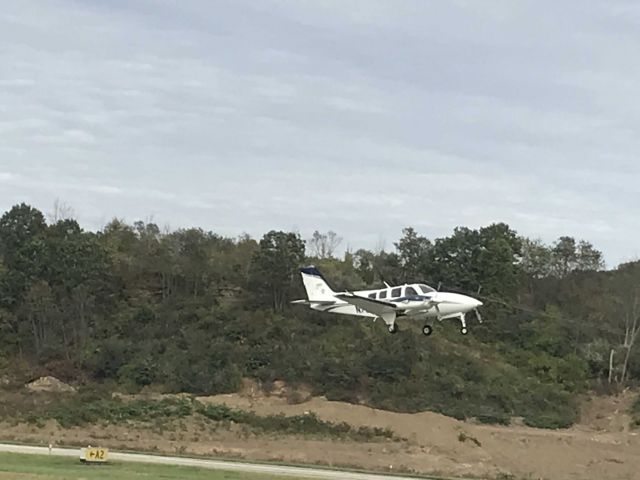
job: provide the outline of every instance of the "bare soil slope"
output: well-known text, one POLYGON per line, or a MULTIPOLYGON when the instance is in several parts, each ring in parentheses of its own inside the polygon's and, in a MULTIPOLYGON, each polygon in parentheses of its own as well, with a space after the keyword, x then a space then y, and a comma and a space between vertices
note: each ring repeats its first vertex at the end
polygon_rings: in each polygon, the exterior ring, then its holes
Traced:
POLYGON ((413 414, 403 414, 377 410, 368 407, 328 401, 319 397, 296 405, 289 405, 283 397, 259 397, 234 394, 199 398, 203 402, 225 403, 230 406, 253 410, 260 414, 300 414, 307 411, 314 412, 322 419, 334 422, 347 422, 353 425, 386 427, 410 441, 408 448, 390 455, 396 462, 420 472, 438 472, 454 475, 495 475, 499 472, 524 477, 556 479, 640 479, 640 435, 629 429, 630 417, 627 413, 636 395, 628 391, 616 397, 594 397, 585 402, 581 422, 570 429, 557 431, 519 426, 492 426, 467 423, 432 412, 413 414))
POLYGON ((586 402, 581 423, 570 429, 557 431, 536 429, 518 425, 506 427, 481 425, 463 422, 435 413, 401 414, 300 395, 306 401, 290 405, 284 394, 266 396, 247 388, 243 393, 199 398, 201 402, 222 404, 254 411, 259 414, 278 414, 295 415, 314 411, 320 419, 335 422, 346 422, 355 426, 387 427, 407 441, 363 443, 284 436, 255 435, 235 426, 230 429, 213 427, 203 418, 197 416, 184 420, 145 426, 99 425, 81 428, 63 429, 53 420, 41 426, 0 423, 0 440, 7 440, 77 445, 98 444, 116 449, 147 450, 163 452, 238 457, 257 460, 273 460, 366 468, 379 470, 429 473, 453 476, 563 480, 628 480, 640 478, 640 436, 629 428, 628 408, 636 395, 628 392, 617 397, 596 397, 586 402))

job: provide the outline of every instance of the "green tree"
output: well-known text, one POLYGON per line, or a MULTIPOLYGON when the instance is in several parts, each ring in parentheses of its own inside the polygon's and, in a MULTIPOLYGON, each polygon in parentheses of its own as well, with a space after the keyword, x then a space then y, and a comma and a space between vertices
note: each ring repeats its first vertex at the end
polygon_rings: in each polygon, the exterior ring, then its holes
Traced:
POLYGON ((552 256, 551 249, 546 246, 541 240, 533 240, 526 238, 522 238, 522 259, 520 265, 527 281, 528 293, 533 295, 535 286, 535 282, 541 279, 549 277, 553 271, 552 256))
POLYGON ((558 276, 562 278, 575 271, 597 271, 604 268, 604 261, 601 252, 595 249, 592 244, 583 240, 577 242, 574 237, 564 236, 558 239, 554 244, 551 251, 552 255, 554 269, 554 273, 558 276))
POLYGON ((578 243, 577 256, 577 269, 581 271, 599 271, 604 269, 605 265, 602 253, 593 247, 592 243, 582 240, 578 243))
POLYGON ((429 266, 432 261, 432 243, 426 238, 417 234, 412 227, 408 227, 402 230, 403 236, 395 245, 397 250, 402 273, 403 281, 409 283, 421 281, 425 273, 429 270, 429 266))
POLYGON ((512 296, 518 287, 519 267, 521 252, 521 240, 514 231, 505 224, 500 223, 487 226, 477 230, 465 228, 455 228, 453 236, 437 239, 434 245, 434 262, 431 267, 433 272, 432 276, 438 276, 445 286, 457 288, 469 292, 475 292, 480 286, 487 293, 512 296))
POLYGON ((625 386, 629 380, 629 374, 633 367, 634 355, 640 336, 640 263, 634 262, 621 265, 617 271, 617 275, 612 278, 609 294, 610 298, 610 306, 609 310, 612 320, 613 348, 611 354, 612 366, 617 367, 613 376, 617 383, 621 387, 625 386))
POLYGON ((23 323, 21 327, 23 333, 30 331, 31 335, 32 343, 36 356, 40 358, 47 348, 58 349, 63 346, 59 340, 61 332, 57 330, 56 318, 58 313, 54 299, 53 293, 49 285, 45 282, 40 281, 31 286, 25 296, 25 300, 21 308, 20 314, 23 319, 23 323))
POLYGON ((250 273, 250 287, 255 289, 257 293, 269 298, 272 306, 276 311, 282 311, 288 299, 288 295, 294 278, 297 272, 297 268, 301 266, 305 257, 305 244, 298 234, 289 232, 271 231, 260 240, 258 249, 253 258, 250 273))
POLYGON ((30 286, 42 273, 44 266, 42 261, 44 245, 43 236, 46 230, 46 225, 43 214, 39 211, 25 204, 21 204, 14 207, 0 218, 0 257, 4 265, 5 269, 0 286, 0 300, 4 306, 15 309, 30 286))

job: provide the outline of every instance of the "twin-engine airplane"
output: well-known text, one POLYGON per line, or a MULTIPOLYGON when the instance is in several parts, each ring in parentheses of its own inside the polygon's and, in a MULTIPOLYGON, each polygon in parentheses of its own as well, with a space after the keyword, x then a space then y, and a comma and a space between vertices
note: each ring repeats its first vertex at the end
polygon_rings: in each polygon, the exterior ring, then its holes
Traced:
MULTIPOLYGON (((483 303, 473 298, 458 293, 440 292, 424 284, 416 284, 397 286, 391 286, 385 283, 386 288, 382 289, 338 293, 333 291, 317 268, 311 266, 300 269, 308 300, 296 300, 291 303, 309 305, 312 309, 327 312, 373 318, 374 322, 379 318, 383 320, 392 334, 398 331, 396 322, 397 318, 406 318, 410 320, 435 318, 439 321, 447 319, 458 319, 461 323, 461 334, 467 335, 466 314, 471 311, 475 312, 477 319, 481 323, 482 319, 477 309, 483 303)), ((427 323, 421 328, 424 335, 429 336, 434 329, 427 323)))

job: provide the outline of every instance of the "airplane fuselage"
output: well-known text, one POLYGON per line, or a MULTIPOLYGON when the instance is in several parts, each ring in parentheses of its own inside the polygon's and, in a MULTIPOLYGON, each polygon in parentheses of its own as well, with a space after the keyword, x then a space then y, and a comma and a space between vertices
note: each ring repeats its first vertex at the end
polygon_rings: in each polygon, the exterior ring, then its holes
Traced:
MULTIPOLYGON (((462 313, 466 313, 476 309, 482 303, 471 297, 457 293, 432 291, 426 294, 411 296, 402 296, 395 298, 390 296, 391 291, 406 287, 392 287, 387 289, 356 291, 351 293, 363 297, 372 298, 393 303, 398 306, 397 317, 413 317, 443 319, 457 317, 462 313), (380 299, 381 293, 386 291, 387 295, 384 299, 380 299), (438 309, 434 308, 437 301, 438 309)), ((310 307, 315 310, 334 313, 374 318, 378 316, 336 297, 333 305, 327 304, 310 302, 310 307)))
MULTIPOLYGON (((468 312, 475 311, 478 321, 482 321, 477 308, 483 304, 474 298, 457 293, 437 291, 425 284, 407 284, 399 286, 391 286, 386 283, 386 288, 351 292, 334 292, 316 267, 311 266, 300 269, 308 300, 295 300, 293 303, 302 303, 317 311, 376 319, 380 318, 386 323, 391 333, 397 332, 396 318, 417 318, 442 320, 452 318, 458 318, 462 325, 461 332, 466 335, 467 331, 465 316, 468 312)), ((431 335, 432 327, 428 324, 423 327, 423 334, 431 335)))

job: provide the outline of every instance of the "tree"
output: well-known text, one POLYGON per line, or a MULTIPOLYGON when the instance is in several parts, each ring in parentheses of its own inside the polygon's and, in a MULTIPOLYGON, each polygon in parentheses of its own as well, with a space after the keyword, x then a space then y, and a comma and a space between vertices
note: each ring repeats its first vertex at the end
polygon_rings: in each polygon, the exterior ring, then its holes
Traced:
POLYGON ((26 244, 45 231, 46 225, 43 214, 39 211, 23 203, 14 207, 0 218, 0 252, 7 258, 12 258, 12 253, 20 250, 20 246, 26 244))
POLYGON ((3 276, 4 281, 0 285, 0 299, 5 307, 14 308, 19 304, 28 288, 42 273, 44 266, 42 261, 44 248, 44 235, 47 227, 41 212, 23 203, 14 207, 0 218, 0 255, 6 270, 3 276))
POLYGON ((435 239, 434 250, 434 263, 432 267, 432 276, 436 278, 446 286, 473 290, 477 289, 479 284, 477 274, 479 265, 478 261, 481 247, 478 231, 462 227, 455 229, 452 236, 435 239))
POLYGON ((554 272, 560 277, 564 277, 576 268, 577 262, 576 242, 573 237, 563 236, 558 239, 554 244, 552 250, 554 268, 554 272))
MULTIPOLYGON (((623 357, 617 382, 620 386, 624 386, 628 379, 631 358, 640 334, 640 286, 640 264, 632 263, 619 266, 618 273, 613 279, 610 292, 613 309, 612 314, 614 318, 619 346, 623 353, 623 357)), ((614 364, 614 352, 612 349, 611 364, 614 364)))
POLYGON ((64 220, 71 220, 75 218, 75 212, 72 207, 56 198, 54 202, 52 213, 48 214, 49 224, 55 224, 64 220))
POLYGON ((374 268, 375 254, 369 250, 363 249, 359 249, 354 253, 352 258, 353 266, 360 277, 364 280, 365 284, 370 285, 374 283, 376 277, 374 268))
POLYGON ((533 279, 539 279, 544 278, 550 275, 553 269, 552 260, 552 252, 540 239, 533 240, 526 238, 522 238, 522 258, 521 265, 524 273, 533 279))
POLYGON ((188 290, 190 294, 196 297, 207 289, 210 279, 209 273, 211 269, 209 263, 209 245, 213 239, 207 234, 200 229, 190 229, 179 232, 180 254, 180 269, 184 275, 188 290))
POLYGON ((36 355, 39 356, 43 353, 45 346, 56 344, 54 337, 55 333, 56 335, 54 317, 57 312, 52 290, 46 282, 37 282, 30 287, 26 295, 24 304, 22 305, 21 312, 26 322, 24 330, 30 329, 32 334, 32 340, 36 355))
POLYGON ((465 228, 456 228, 450 237, 440 238, 435 241, 433 252, 432 276, 439 278, 445 286, 458 288, 470 292, 474 292, 480 287, 487 293, 512 295, 518 286, 519 268, 521 253, 521 239, 506 224, 498 223, 476 230, 465 228))
POLYGON ((313 234, 311 239, 308 241, 310 251, 312 256, 319 259, 329 259, 333 257, 336 250, 342 241, 342 238, 332 231, 325 233, 321 233, 316 230, 313 234))
POLYGON ((624 357, 620 379, 621 385, 627 381, 630 357, 640 334, 640 289, 636 288, 626 299, 627 302, 622 313, 622 320, 624 323, 624 335, 622 345, 624 352, 624 357))
POLYGON ((429 267, 432 251, 432 244, 428 239, 422 236, 418 235, 412 227, 402 229, 403 237, 395 245, 397 250, 402 271, 403 281, 408 282, 413 282, 422 281, 422 277, 429 267))
POLYGON ((46 265, 43 271, 43 278, 51 288, 57 307, 60 312, 59 325, 62 331, 65 348, 86 344, 90 332, 91 320, 99 304, 104 310, 110 303, 109 298, 113 291, 111 268, 107 252, 95 234, 83 231, 75 220, 61 220, 48 228, 45 237, 45 244, 43 261, 46 265))
POLYGON ((521 238, 507 225, 502 222, 484 227, 479 230, 481 249, 479 255, 478 284, 486 292, 512 297, 516 294, 519 288, 520 272, 520 265, 522 253, 522 247, 521 238))
POLYGON ((573 237, 563 236, 558 239, 554 244, 551 251, 552 255, 553 271, 558 277, 562 278, 575 271, 597 271, 604 268, 604 261, 601 252, 595 249, 592 244, 583 240, 577 243, 573 237))
POLYGON ((20 344, 20 336, 18 331, 19 325, 16 316, 12 313, 4 309, 0 308, 0 360, 5 355, 15 353, 14 349, 18 351, 20 344))
POLYGON ((272 230, 260 240, 258 249, 254 255, 250 272, 250 287, 255 288, 257 292, 270 297, 272 307, 277 311, 281 311, 284 307, 294 277, 305 258, 305 244, 298 234, 272 230))
POLYGON ((605 265, 602 253, 594 248, 592 244, 586 241, 582 240, 578 243, 577 256, 577 270, 584 271, 599 271, 604 269, 605 265))

